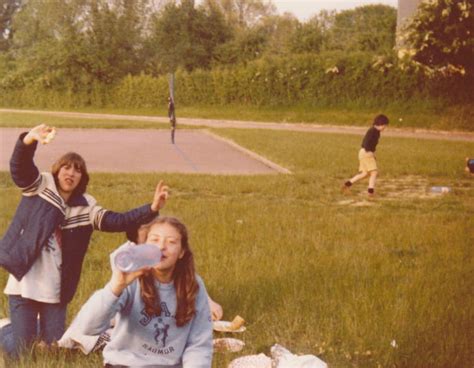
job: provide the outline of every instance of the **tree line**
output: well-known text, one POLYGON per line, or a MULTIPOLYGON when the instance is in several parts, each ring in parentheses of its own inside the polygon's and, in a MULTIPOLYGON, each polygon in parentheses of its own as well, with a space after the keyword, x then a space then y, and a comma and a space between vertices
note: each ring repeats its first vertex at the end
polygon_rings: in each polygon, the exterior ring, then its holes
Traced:
POLYGON ((413 20, 400 35, 403 47, 396 48, 396 8, 384 5, 368 5, 338 12, 320 11, 303 23, 290 13, 278 15, 271 0, 204 0, 198 4, 191 0, 2 0, 0 10, 0 105, 40 102, 38 94, 55 91, 56 107, 64 99, 80 101, 79 105, 109 103, 116 97, 111 90, 142 94, 130 89, 138 80, 148 86, 161 86, 167 73, 177 73, 182 80, 177 82, 190 90, 185 99, 189 103, 205 99, 214 103, 291 104, 297 101, 313 104, 315 98, 328 104, 374 96, 377 104, 397 98, 411 100, 415 93, 422 99, 430 98, 447 103, 472 103, 472 96, 474 33, 473 5, 467 0, 442 0, 423 2, 413 20))
POLYGON ((111 84, 128 75, 146 74, 156 76, 182 69, 189 72, 198 69, 210 69, 217 66, 244 64, 269 55, 292 55, 306 53, 319 53, 332 50, 366 51, 376 54, 389 53, 393 48, 395 40, 396 9, 382 5, 367 6, 337 13, 333 12, 322 12, 303 23, 290 14, 277 15, 275 7, 270 1, 256 0, 206 0, 197 6, 193 0, 171 1, 135 0, 65 0, 59 1, 27 0, 5 0, 0 18, 1 44, 0 79, 4 83, 18 84, 40 82, 46 85, 65 85, 77 87, 89 84, 94 81, 111 84))

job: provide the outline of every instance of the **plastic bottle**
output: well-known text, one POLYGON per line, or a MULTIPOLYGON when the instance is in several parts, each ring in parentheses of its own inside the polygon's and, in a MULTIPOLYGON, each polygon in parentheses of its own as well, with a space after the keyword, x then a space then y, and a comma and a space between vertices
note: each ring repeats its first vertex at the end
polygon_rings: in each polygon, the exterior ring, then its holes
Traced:
POLYGON ((157 245, 149 244, 134 245, 136 246, 131 245, 120 250, 119 250, 114 259, 114 263, 117 268, 123 272, 133 272, 144 268, 157 266, 161 259, 161 251, 157 245))
POLYGON ((451 192, 451 188, 446 186, 434 186, 429 190, 433 193, 447 193, 451 192))

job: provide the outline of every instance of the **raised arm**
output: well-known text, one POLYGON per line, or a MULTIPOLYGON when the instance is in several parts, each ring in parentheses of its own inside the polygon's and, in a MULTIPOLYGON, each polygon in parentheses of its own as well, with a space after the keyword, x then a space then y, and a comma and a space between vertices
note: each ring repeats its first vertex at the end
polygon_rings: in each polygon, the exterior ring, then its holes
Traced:
POLYGON ((40 178, 38 169, 34 163, 33 159, 37 146, 37 142, 40 142, 44 144, 49 143, 55 133, 55 129, 44 124, 41 124, 31 129, 29 132, 21 134, 16 144, 10 160, 10 171, 13 180, 17 186, 23 189, 27 189, 40 178))
POLYGON ((169 195, 168 186, 164 185, 163 181, 160 181, 156 186, 153 198, 152 203, 134 209, 124 213, 120 213, 102 209, 93 212, 94 217, 93 222, 96 228, 102 231, 111 232, 120 232, 125 231, 132 225, 139 225, 147 223, 154 219, 158 215, 159 210, 163 208, 169 195))

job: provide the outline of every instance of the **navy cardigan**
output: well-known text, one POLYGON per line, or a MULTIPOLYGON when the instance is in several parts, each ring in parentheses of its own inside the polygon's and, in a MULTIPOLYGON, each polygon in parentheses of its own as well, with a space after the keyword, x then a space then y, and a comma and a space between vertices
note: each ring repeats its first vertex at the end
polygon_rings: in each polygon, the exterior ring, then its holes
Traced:
POLYGON ((132 226, 136 226, 150 221, 157 215, 148 204, 123 213, 112 212, 99 206, 93 197, 87 194, 72 196, 66 204, 58 193, 53 176, 49 173, 40 173, 34 163, 33 159, 37 144, 25 145, 23 139, 26 133, 22 133, 17 142, 10 161, 10 169, 12 178, 16 185, 22 189, 22 198, 11 223, 4 236, 0 241, 0 264, 19 281, 27 273, 39 255, 41 250, 57 227, 61 226, 62 234, 61 303, 69 303, 75 294, 79 281, 84 257, 88 247, 91 235, 94 229, 109 232, 121 232, 132 226))

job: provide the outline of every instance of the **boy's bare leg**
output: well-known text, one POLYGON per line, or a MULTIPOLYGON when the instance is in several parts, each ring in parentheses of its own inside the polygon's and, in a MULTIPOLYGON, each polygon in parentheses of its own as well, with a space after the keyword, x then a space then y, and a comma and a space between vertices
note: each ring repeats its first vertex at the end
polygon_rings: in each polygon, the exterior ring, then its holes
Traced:
POLYGON ((356 175, 348 181, 352 183, 350 184, 353 184, 360 180, 365 178, 368 174, 367 172, 362 172, 356 175))
POLYGON ((377 170, 374 170, 369 173, 369 182, 368 191, 369 195, 374 195, 374 192, 377 175, 378 174, 377 170))
POLYGON ((363 171, 353 177, 349 180, 345 182, 341 190, 344 193, 348 194, 350 191, 350 187, 356 182, 366 177, 368 174, 367 172, 363 171))

